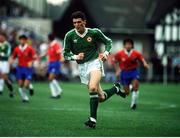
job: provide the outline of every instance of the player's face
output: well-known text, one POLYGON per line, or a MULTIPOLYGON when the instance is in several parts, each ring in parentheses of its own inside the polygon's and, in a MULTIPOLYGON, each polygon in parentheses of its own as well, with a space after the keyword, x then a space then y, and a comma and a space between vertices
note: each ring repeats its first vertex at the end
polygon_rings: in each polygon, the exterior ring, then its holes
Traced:
POLYGON ((127 51, 131 51, 129 50, 133 49, 133 46, 130 42, 126 42, 124 46, 127 51))
POLYGON ((78 32, 82 34, 82 32, 83 34, 85 30, 86 20, 82 20, 81 18, 74 18, 73 20, 73 24, 75 28, 78 32))
POLYGON ((2 35, 0 35, 0 41, 2 44, 5 40, 5 37, 2 35))
POLYGON ((19 39, 19 41, 21 45, 25 45, 27 42, 27 40, 25 39, 19 39))

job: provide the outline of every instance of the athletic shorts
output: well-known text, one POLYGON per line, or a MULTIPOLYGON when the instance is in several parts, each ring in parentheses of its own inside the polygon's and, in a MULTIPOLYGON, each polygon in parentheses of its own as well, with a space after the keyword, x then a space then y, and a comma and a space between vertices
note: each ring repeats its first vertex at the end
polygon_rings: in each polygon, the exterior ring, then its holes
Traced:
POLYGON ((125 71, 121 71, 120 78, 120 80, 122 85, 127 86, 132 83, 130 82, 133 80, 139 80, 139 73, 137 69, 132 69, 134 70, 125 71))
POLYGON ((48 73, 52 73, 57 75, 60 74, 61 62, 57 61, 53 61, 55 62, 49 62, 48 67, 48 73))
POLYGON ((0 61, 0 73, 4 74, 8 74, 10 70, 9 63, 6 61, 0 61))
POLYGON ((33 70, 32 66, 31 68, 27 67, 17 66, 16 71, 16 79, 19 80, 30 80, 28 81, 32 80, 33 70))
POLYGON ((103 77, 104 75, 105 77, 103 65, 103 61, 102 61, 98 59, 94 59, 96 60, 89 61, 85 63, 81 64, 80 63, 78 67, 79 71, 79 75, 81 80, 81 83, 88 85, 90 78, 90 72, 96 70, 102 71, 101 72, 103 77))

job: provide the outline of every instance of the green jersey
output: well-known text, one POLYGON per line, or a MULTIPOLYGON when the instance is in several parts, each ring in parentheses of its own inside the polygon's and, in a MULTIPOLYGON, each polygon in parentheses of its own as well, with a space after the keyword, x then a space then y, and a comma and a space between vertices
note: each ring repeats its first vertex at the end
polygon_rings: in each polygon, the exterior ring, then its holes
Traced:
POLYGON ((2 43, 0 43, 0 60, 3 61, 8 61, 9 55, 10 57, 11 48, 10 44, 6 41, 2 43))
POLYGON ((99 55, 100 48, 99 43, 103 43, 105 46, 105 51, 110 52, 112 45, 112 40, 104 35, 99 29, 93 28, 95 29, 87 28, 86 28, 84 33, 83 34, 79 34, 75 29, 73 29, 66 34, 64 40, 64 58, 67 60, 75 60, 74 57, 74 55, 78 55, 80 53, 84 53, 84 59, 82 60, 77 60, 77 63, 80 64, 84 63, 91 60, 96 59, 99 55))

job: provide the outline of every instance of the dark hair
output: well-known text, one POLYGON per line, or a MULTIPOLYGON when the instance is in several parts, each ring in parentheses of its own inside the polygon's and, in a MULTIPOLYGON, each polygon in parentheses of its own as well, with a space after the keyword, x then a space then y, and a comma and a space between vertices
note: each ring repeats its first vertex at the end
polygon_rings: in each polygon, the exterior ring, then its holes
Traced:
POLYGON ((131 43, 133 47, 134 45, 134 41, 130 38, 125 38, 123 41, 124 46, 126 43, 131 43))
POLYGON ((19 36, 19 39, 23 39, 27 40, 29 38, 25 35, 23 34, 19 36))
POLYGON ((55 39, 55 35, 52 33, 48 35, 48 39, 51 41, 53 41, 55 39))
POLYGON ((79 11, 75 11, 77 12, 73 12, 71 16, 71 19, 73 19, 76 18, 74 19, 81 18, 82 20, 86 20, 86 16, 83 12, 79 11))

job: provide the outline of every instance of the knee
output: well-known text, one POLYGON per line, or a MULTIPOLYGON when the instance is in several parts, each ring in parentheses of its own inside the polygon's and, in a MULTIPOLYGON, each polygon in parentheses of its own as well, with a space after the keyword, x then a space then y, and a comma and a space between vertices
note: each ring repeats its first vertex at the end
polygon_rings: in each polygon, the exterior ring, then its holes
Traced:
POLYGON ((133 87, 133 91, 138 91, 138 87, 133 87))
POLYGON ((98 90, 96 86, 92 85, 89 85, 89 91, 92 92, 97 92, 97 90, 98 90))
POLYGON ((51 81, 55 78, 54 74, 49 74, 48 80, 51 81))
POLYGON ((19 87, 23 88, 23 84, 19 84, 19 87))

